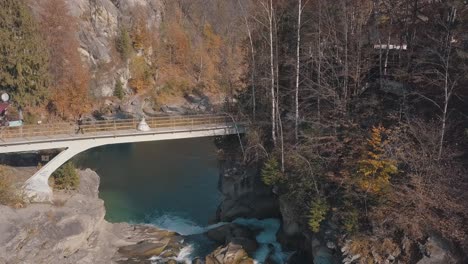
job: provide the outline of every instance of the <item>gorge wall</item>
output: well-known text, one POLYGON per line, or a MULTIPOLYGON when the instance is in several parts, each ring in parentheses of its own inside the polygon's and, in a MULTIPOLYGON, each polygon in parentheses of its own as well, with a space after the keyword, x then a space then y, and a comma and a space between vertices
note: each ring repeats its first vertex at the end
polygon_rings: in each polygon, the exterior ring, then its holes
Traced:
MULTIPOLYGON (((71 15, 76 18, 79 31, 77 32, 80 45, 79 51, 83 61, 88 67, 91 73, 91 81, 90 90, 93 95, 97 97, 105 97, 112 96, 114 91, 117 80, 120 80, 124 86, 128 89, 127 85, 128 81, 131 77, 128 61, 123 60, 116 49, 116 41, 120 31, 123 27, 129 29, 136 15, 145 22, 147 27, 153 29, 158 29, 162 19, 164 7, 161 0, 70 0, 66 0, 71 15)), ((30 4, 36 14, 43 11, 43 1, 30 1, 30 4)))

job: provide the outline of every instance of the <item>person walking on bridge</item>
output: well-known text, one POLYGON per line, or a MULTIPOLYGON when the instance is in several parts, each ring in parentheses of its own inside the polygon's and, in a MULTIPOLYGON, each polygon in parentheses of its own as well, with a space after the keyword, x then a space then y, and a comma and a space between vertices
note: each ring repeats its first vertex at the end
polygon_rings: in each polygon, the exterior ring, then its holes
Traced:
POLYGON ((82 127, 83 123, 83 119, 82 114, 80 114, 78 119, 77 122, 78 129, 77 127, 76 133, 77 135, 80 131, 82 135, 83 133, 84 135, 84 131, 82 127))

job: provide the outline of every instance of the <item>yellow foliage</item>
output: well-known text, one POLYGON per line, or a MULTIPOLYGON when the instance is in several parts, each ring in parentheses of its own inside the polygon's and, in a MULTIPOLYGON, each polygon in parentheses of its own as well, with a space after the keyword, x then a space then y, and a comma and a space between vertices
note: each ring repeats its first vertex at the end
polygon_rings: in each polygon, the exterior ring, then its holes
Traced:
POLYGON ((310 208, 308 218, 309 218, 308 222, 309 228, 312 232, 317 233, 321 230, 320 229, 321 224, 326 218, 327 213, 329 209, 329 206, 326 200, 322 198, 318 198, 312 202, 310 208))
POLYGON ((129 86, 136 92, 134 93, 139 93, 147 89, 148 87, 148 85, 146 81, 145 80, 137 79, 130 79, 129 82, 129 86))
POLYGON ((149 46, 150 45, 149 40, 150 33, 149 32, 146 22, 143 17, 144 16, 137 16, 137 19, 133 26, 132 31, 131 38, 132 36, 133 45, 136 50, 142 50, 149 46))
POLYGON ((208 49, 213 51, 216 52, 221 48, 223 42, 221 37, 214 32, 212 26, 208 23, 207 22, 204 26, 204 33, 203 31, 205 38, 205 45, 206 43, 208 49))
POLYGON ((86 114, 90 112, 92 108, 92 103, 89 97, 88 91, 89 81, 89 76, 87 70, 79 66, 75 66, 75 75, 64 78, 58 82, 56 87, 53 88, 54 93, 51 98, 51 102, 61 117, 67 119, 72 119, 76 118, 81 114, 86 114))
POLYGON ((170 56, 169 61, 172 64, 180 64, 184 65, 190 57, 191 46, 189 37, 186 31, 179 22, 171 21, 167 26, 166 34, 168 47, 170 56))
POLYGON ((147 89, 150 85, 150 77, 151 75, 150 68, 145 59, 143 56, 136 56, 132 61, 130 66, 130 70, 132 74, 132 78, 129 82, 129 86, 137 93, 138 93, 147 89))
POLYGON ((374 194, 380 194, 390 187, 390 176, 397 173, 398 171, 395 160, 387 159, 384 156, 384 147, 386 143, 382 138, 382 135, 386 129, 379 125, 378 127, 373 127, 371 137, 368 141, 368 150, 362 159, 358 162, 357 179, 357 185, 362 191, 374 194))
MULTIPOLYGON (((214 26, 206 21, 197 23, 188 23, 188 19, 196 19, 196 17, 187 18, 179 5, 174 3, 168 3, 168 17, 161 26, 160 35, 155 36, 151 41, 153 49, 152 58, 152 67, 155 84, 158 88, 155 96, 158 104, 169 100, 172 95, 184 92, 189 92, 195 89, 203 92, 217 95, 240 90, 245 86, 242 78, 246 69, 244 58, 245 53, 242 47, 243 41, 226 39, 216 31, 214 26), (169 88, 175 91, 169 92, 169 88)), ((142 79, 133 75, 134 79, 142 79)))

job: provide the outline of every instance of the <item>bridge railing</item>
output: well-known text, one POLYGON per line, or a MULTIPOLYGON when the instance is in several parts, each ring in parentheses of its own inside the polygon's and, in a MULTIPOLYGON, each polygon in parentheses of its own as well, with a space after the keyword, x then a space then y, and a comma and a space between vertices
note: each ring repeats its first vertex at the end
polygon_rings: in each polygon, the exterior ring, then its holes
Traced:
MULTIPOLYGON (((82 133, 85 135, 89 134, 112 133, 122 131, 137 131, 137 127, 141 120, 134 118, 130 119, 102 120, 96 121, 88 121, 79 126, 76 123, 66 122, 32 125, 25 125, 21 127, 5 127, 0 130, 0 139, 4 141, 7 140, 40 137, 45 137, 52 138, 60 136, 74 136, 82 133), (81 132, 77 130, 80 126, 81 132)), ((145 119, 151 129, 186 130, 200 129, 232 123, 233 119, 226 115, 189 115, 185 116, 173 116, 153 117, 145 119)))

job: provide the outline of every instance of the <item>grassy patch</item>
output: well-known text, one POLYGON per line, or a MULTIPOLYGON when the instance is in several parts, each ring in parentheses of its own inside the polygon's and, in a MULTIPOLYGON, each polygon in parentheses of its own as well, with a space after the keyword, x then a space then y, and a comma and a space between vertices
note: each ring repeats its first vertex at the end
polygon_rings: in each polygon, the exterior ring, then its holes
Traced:
POLYGON ((11 169, 5 166, 0 166, 0 204, 19 208, 24 206, 24 201, 19 189, 15 187, 14 180, 14 175, 11 169))

